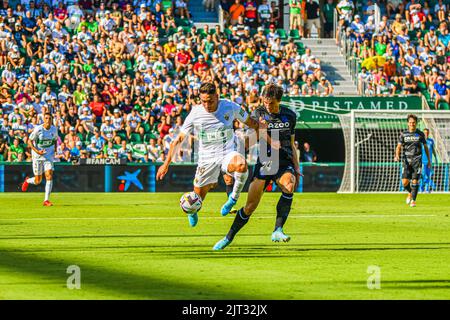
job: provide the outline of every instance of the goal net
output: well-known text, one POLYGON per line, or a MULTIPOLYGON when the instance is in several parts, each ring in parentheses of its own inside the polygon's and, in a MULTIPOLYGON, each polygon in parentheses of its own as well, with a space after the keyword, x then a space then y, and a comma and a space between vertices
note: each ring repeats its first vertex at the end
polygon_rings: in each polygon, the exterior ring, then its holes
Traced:
MULTIPOLYGON (((399 192, 404 190, 401 182, 402 166, 401 162, 394 162, 394 155, 400 133, 407 129, 407 111, 365 110, 355 110, 349 113, 338 115, 344 135, 345 143, 345 166, 343 178, 339 192, 399 192)), ((444 192, 449 192, 450 124, 450 112, 440 111, 421 110, 411 112, 418 116, 418 129, 422 130, 427 127, 430 131, 430 136, 435 142, 435 152, 433 156, 432 181, 433 191, 444 192)))

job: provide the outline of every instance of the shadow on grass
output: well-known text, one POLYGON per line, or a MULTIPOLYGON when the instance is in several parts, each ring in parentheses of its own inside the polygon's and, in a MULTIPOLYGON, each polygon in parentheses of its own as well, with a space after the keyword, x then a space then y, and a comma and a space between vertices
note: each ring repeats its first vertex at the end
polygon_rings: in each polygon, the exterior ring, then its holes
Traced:
MULTIPOLYGON (((427 280, 381 280, 381 289, 400 289, 423 290, 428 290, 432 289, 433 290, 446 289, 446 290, 450 288, 450 280, 427 280)), ((360 285, 362 282, 354 281, 350 281, 346 283, 356 284, 360 285)), ((447 299, 450 297, 450 290, 446 297, 441 297, 447 299)))
MULTIPOLYGON (((81 262, 81 280, 83 299, 87 296, 94 299, 105 299, 111 296, 121 295, 125 298, 132 299, 235 299, 256 299, 241 292, 232 292, 224 288, 220 288, 200 282, 195 285, 181 282, 177 279, 165 278, 168 273, 153 272, 149 269, 147 274, 133 274, 126 270, 120 271, 113 270, 97 265, 91 265, 81 262), (111 292, 110 296, 104 291, 111 292)), ((60 258, 50 259, 31 254, 27 254, 0 249, 0 267, 7 268, 12 272, 32 275, 36 282, 28 283, 34 285, 41 283, 44 285, 60 283, 60 286, 55 286, 55 294, 47 299, 58 299, 63 290, 70 290, 65 288, 68 275, 65 271, 69 265, 76 264, 76 261, 66 261, 60 258)), ((33 292, 29 292, 29 299, 34 299, 33 292)), ((77 297, 75 289, 73 299, 77 297)))

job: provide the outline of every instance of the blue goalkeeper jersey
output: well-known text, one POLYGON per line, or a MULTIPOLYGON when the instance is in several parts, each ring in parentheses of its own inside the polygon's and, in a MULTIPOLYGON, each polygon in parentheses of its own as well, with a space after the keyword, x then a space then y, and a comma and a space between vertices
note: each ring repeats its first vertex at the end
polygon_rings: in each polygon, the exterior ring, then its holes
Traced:
MULTIPOLYGON (((428 138, 426 141, 428 148, 430 156, 431 164, 433 161, 433 154, 435 143, 433 139, 432 138, 428 138)), ((428 159, 426 153, 424 149, 424 145, 422 145, 422 163, 424 164, 428 164, 428 159)))

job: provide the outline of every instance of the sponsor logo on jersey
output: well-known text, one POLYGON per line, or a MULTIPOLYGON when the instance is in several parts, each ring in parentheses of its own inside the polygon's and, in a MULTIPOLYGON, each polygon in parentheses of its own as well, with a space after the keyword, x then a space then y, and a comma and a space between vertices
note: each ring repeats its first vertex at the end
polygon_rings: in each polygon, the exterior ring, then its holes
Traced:
POLYGON ((415 142, 419 141, 420 137, 420 135, 416 134, 418 135, 409 136, 405 136, 404 139, 405 142, 415 142))
POLYGON ((276 122, 274 123, 269 123, 268 126, 269 129, 277 129, 288 128, 290 127, 290 123, 288 122, 276 122))

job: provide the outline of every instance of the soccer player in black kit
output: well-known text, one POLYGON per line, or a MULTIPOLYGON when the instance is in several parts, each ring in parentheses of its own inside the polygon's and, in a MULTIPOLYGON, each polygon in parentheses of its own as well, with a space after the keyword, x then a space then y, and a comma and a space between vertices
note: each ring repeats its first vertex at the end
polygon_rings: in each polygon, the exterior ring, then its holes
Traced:
POLYGON ((428 167, 431 168, 430 155, 424 133, 417 129, 417 116, 411 114, 407 116, 408 126, 408 130, 401 133, 399 139, 395 154, 394 161, 399 161, 401 152, 403 148, 402 158, 403 166, 402 182, 404 187, 408 192, 406 203, 411 207, 415 207, 419 186, 419 181, 421 176, 422 164, 422 143, 428 160, 428 167))
POLYGON ((249 187, 246 205, 237 211, 236 216, 228 234, 213 247, 213 250, 221 250, 230 244, 239 230, 248 222, 251 215, 256 209, 266 188, 272 181, 276 182, 282 192, 276 208, 277 213, 274 232, 272 234, 272 241, 277 242, 288 242, 291 238, 283 232, 283 227, 288 217, 291 207, 293 199, 293 194, 298 184, 301 174, 299 168, 299 162, 296 156, 295 141, 295 136, 296 114, 289 109, 280 106, 283 90, 280 86, 269 84, 263 89, 263 105, 255 110, 252 117, 267 122, 267 134, 272 139, 272 146, 277 145, 274 149, 265 141, 266 148, 261 146, 263 140, 260 140, 260 147, 258 160, 253 172, 253 179, 249 187), (278 144, 273 143, 278 140, 278 144))

